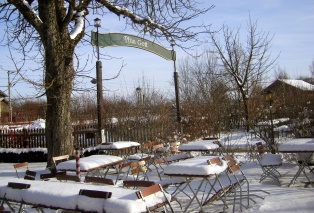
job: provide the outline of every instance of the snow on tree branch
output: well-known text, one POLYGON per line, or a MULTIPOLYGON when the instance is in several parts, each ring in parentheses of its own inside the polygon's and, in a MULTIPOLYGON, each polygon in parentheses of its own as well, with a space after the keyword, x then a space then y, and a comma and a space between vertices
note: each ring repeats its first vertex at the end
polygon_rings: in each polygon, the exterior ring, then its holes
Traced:
POLYGON ((151 29, 158 29, 163 32, 163 34, 167 37, 170 35, 169 31, 168 33, 166 27, 153 21, 150 16, 144 17, 140 17, 140 16, 133 13, 133 12, 126 8, 115 5, 109 1, 107 0, 98 0, 98 2, 102 3, 107 9, 119 16, 122 15, 129 18, 133 21, 133 23, 139 24, 143 24, 145 26, 144 28, 144 32, 145 32, 149 31, 149 27, 151 29))
POLYGON ((28 9, 32 12, 30 13, 34 13, 32 14, 37 17, 42 24, 43 22, 42 21, 35 11, 34 9, 33 11, 33 9, 28 2, 29 1, 23 0, 21 0, 23 4, 27 7, 28 7, 28 9))
POLYGON ((86 12, 87 11, 79 11, 78 13, 77 11, 75 18, 74 17, 75 21, 75 25, 73 30, 71 31, 70 36, 71 39, 75 39, 77 35, 81 33, 82 31, 83 33, 84 27, 84 21, 85 17, 84 16, 86 12))

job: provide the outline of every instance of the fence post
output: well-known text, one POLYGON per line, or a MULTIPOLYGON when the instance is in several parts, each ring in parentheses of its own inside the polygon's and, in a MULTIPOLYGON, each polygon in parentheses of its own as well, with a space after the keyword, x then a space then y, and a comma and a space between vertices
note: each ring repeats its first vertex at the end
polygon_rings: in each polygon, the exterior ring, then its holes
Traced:
POLYGON ((77 175, 79 179, 81 179, 80 168, 80 149, 77 147, 75 147, 76 155, 76 175, 77 175))

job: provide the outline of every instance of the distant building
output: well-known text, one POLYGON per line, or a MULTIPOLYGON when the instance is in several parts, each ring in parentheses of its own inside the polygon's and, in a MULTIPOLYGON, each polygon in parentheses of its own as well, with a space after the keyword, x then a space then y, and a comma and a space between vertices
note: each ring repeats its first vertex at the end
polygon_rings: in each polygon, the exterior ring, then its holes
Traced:
POLYGON ((301 112, 313 110, 314 98, 314 85, 313 85, 302 80, 278 79, 268 86, 263 90, 265 92, 269 90, 273 92, 273 106, 276 112, 275 112, 278 117, 285 116, 293 117, 297 117, 301 112))
POLYGON ((8 97, 5 93, 0 90, 0 121, 1 123, 8 122, 9 120, 9 116, 10 112, 9 103, 6 99, 6 97, 8 97))

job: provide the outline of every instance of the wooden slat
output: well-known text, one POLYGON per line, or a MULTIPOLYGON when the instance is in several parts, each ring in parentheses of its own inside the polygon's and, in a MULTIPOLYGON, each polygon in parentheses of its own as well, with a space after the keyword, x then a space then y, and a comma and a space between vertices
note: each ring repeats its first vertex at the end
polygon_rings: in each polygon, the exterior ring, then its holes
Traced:
POLYGON ((35 180, 36 174, 36 172, 34 171, 27 170, 25 173, 24 179, 29 180, 35 180))
POLYGON ((64 160, 68 160, 69 159, 69 155, 63 155, 61 156, 57 156, 52 158, 54 162, 55 161, 64 160))
POLYGON ((94 198, 101 198, 106 199, 111 198, 112 194, 112 192, 101 191, 93 190, 81 189, 79 193, 79 195, 81 195, 94 198))
POLYGON ((105 178, 101 177, 96 177, 86 176, 85 178, 85 182, 88 183, 98 183, 110 185, 114 185, 114 183, 112 179, 105 178))
POLYGON ((127 180, 123 181, 123 186, 126 187, 147 187, 151 186, 155 184, 155 182, 151 181, 135 180, 127 180))
POLYGON ((22 167, 28 166, 30 164, 27 162, 21 162, 23 163, 18 163, 13 165, 15 169, 22 167))
POLYGON ((9 182, 8 185, 8 187, 15 189, 26 189, 30 188, 31 185, 29 184, 21 183, 9 182))

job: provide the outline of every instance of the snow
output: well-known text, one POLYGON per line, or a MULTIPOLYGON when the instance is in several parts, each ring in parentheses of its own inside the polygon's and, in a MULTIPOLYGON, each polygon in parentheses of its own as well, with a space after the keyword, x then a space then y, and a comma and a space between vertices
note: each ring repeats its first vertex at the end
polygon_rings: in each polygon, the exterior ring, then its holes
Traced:
POLYGON ((293 86, 302 90, 311 91, 313 91, 314 89, 314 85, 313 85, 302 80, 285 79, 279 79, 279 81, 281 81, 285 83, 293 86))
POLYGON ((198 150, 209 151, 215 149, 219 147, 218 145, 213 143, 214 140, 197 140, 199 141, 194 141, 189 143, 180 145, 178 149, 181 151, 189 151, 198 150))
POLYGON ((75 18, 75 24, 74 28, 70 34, 70 38, 73 39, 75 39, 77 35, 81 33, 83 30, 84 26, 84 22, 85 18, 84 19, 85 11, 79 11, 81 12, 77 12, 75 18))
POLYGON ((282 155, 280 154, 264 154, 261 160, 262 161, 260 161, 263 166, 280 165, 282 162, 282 155))
POLYGON ((14 153, 18 154, 32 152, 43 152, 45 155, 47 152, 47 148, 0 148, 0 153, 14 153))
POLYGON ((297 139, 292 139, 282 144, 280 144, 279 149, 279 151, 284 152, 314 152, 314 138, 295 138, 297 139))
POLYGON ((141 145, 137 142, 131 141, 117 141, 115 142, 105 143, 97 145, 96 148, 99 149, 123 149, 133 147, 137 147, 141 145))
POLYGON ((29 5, 28 1, 24 0, 22 0, 22 3, 29 8, 34 15, 38 18, 38 21, 39 19, 41 23, 43 23, 39 16, 37 15, 36 11, 32 9, 33 8, 29 5))

